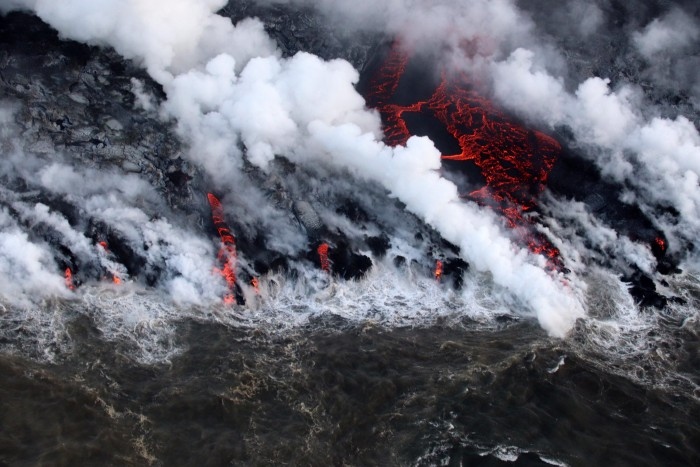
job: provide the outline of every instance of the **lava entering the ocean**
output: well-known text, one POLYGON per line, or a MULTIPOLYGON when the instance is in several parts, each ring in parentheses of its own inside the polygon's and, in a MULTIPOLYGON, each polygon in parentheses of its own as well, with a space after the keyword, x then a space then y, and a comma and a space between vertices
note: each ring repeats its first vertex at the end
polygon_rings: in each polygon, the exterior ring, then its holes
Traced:
POLYGON ((321 268, 321 269, 327 273, 331 273, 331 266, 330 261, 328 256, 329 250, 329 245, 326 243, 322 243, 318 246, 317 251, 321 268))
POLYGON ((237 255, 235 239, 226 223, 222 206, 217 197, 208 192, 208 201, 211 208, 213 222, 221 241, 221 246, 218 253, 217 259, 222 266, 221 269, 216 269, 217 273, 221 274, 227 283, 228 291, 224 298, 225 304, 232 304, 236 303, 236 263, 237 255))
MULTIPOLYGON (((406 93, 401 91, 400 84, 412 70, 409 66, 412 56, 395 43, 382 66, 370 82, 366 97, 369 105, 377 109, 382 116, 386 143, 392 145, 404 145, 412 134, 409 128, 410 120, 418 118, 436 120, 442 128, 455 142, 455 153, 442 154, 443 161, 471 162, 479 169, 486 185, 469 193, 467 197, 481 204, 490 206, 504 216, 509 227, 515 229, 521 240, 532 252, 546 257, 550 268, 561 270, 563 266, 559 252, 544 235, 536 231, 525 213, 532 211, 561 150, 559 143, 543 133, 525 128, 509 118, 489 101, 474 90, 475 86, 465 74, 452 74, 443 71, 437 86, 429 97, 406 104, 401 102, 406 93)), ((419 80, 422 86, 426 80, 419 80)))
MULTIPOLYGON (((111 276, 112 283, 116 285, 120 285, 122 281, 118 273, 113 270, 108 270, 111 276)), ((97 244, 100 248, 102 252, 106 255, 110 256, 111 254, 108 245, 107 241, 99 241, 97 244)))
POLYGON ((436 281, 440 282, 443 274, 444 266, 442 261, 440 260, 436 260, 436 263, 434 272, 434 276, 436 280, 436 281))
POLYGON ((73 281, 73 274, 71 269, 70 268, 66 268, 64 274, 65 284, 68 289, 72 291, 75 291, 76 287, 73 281))

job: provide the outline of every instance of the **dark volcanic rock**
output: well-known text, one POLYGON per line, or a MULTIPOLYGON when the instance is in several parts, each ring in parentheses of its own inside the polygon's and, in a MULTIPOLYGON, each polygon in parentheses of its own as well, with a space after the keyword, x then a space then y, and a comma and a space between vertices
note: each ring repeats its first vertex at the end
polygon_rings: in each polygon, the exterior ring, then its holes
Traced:
POLYGON ((239 0, 234 2, 230 1, 219 13, 230 18, 235 22, 251 16, 258 17, 264 22, 266 30, 276 41, 285 56, 291 56, 300 51, 307 51, 327 60, 342 58, 348 61, 357 69, 362 71, 370 60, 373 49, 380 40, 379 35, 366 32, 351 31, 339 23, 334 24, 311 7, 301 6, 297 3, 293 4, 277 3, 262 3, 251 0, 239 0))
POLYGON ((391 246, 391 243, 389 237, 383 233, 378 236, 367 237, 366 242, 372 253, 375 257, 381 258, 385 256, 387 251, 391 246))
POLYGON ((347 280, 362 278, 372 266, 372 260, 366 256, 353 252, 347 244, 342 243, 330 249, 329 256, 333 273, 347 280))
POLYGON ((157 97, 162 95, 162 89, 139 68, 117 55, 113 50, 90 47, 76 42, 59 40, 55 31, 35 17, 20 13, 11 13, 0 17, 0 89, 6 98, 23 102, 15 118, 22 131, 23 144, 27 150, 39 154, 62 153, 68 158, 88 167, 118 167, 127 172, 137 173, 144 177, 177 209, 191 203, 193 180, 201 178, 196 168, 180 157, 180 143, 169 123, 164 123, 156 113, 143 110, 135 103, 133 79, 141 83, 144 92, 157 97))
POLYGON ((592 75, 610 79, 613 87, 621 83, 631 83, 639 86, 658 109, 668 116, 679 114, 698 116, 692 104, 693 98, 700 99, 700 89, 695 78, 698 65, 700 40, 696 38, 685 51, 670 51, 650 62, 640 55, 634 44, 635 33, 641 31, 653 21, 667 14, 674 9, 682 9, 683 14, 691 18, 700 18, 700 3, 695 0, 609 0, 584 3, 598 10, 602 13, 596 28, 586 32, 584 27, 585 21, 572 20, 572 4, 555 0, 531 0, 527 2, 519 2, 519 6, 533 16, 539 29, 565 53, 567 64, 566 84, 571 89, 592 75))
POLYGON ((623 278, 624 281, 631 283, 630 293, 635 300, 643 307, 653 307, 659 309, 664 308, 668 302, 668 298, 660 294, 656 290, 656 286, 654 282, 651 278, 640 271, 636 270, 631 276, 623 278))
POLYGON ((469 270, 469 264, 465 261, 457 257, 446 259, 443 263, 443 275, 452 278, 453 283, 454 287, 458 289, 462 287, 464 280, 464 274, 469 270))
POLYGON ((405 267, 407 262, 406 258, 402 255, 398 255, 393 258, 393 263, 395 267, 400 268, 405 267))
MULTIPOLYGON (((336 244, 332 245, 328 245, 327 256, 331 273, 345 280, 358 279, 364 276, 372 266, 372 262, 369 257, 354 252, 345 240, 341 240, 336 244)), ((318 248, 323 243, 317 243, 306 253, 306 258, 315 264, 318 268, 323 269, 324 265, 318 248)))
POLYGON ((549 176, 547 187, 554 193, 583 202, 590 212, 622 234, 641 241, 651 245, 654 239, 662 235, 654 227, 652 222, 637 206, 623 203, 619 198, 622 187, 612 182, 603 179, 598 170, 591 161, 577 156, 570 151, 565 150, 557 160, 549 176))
POLYGON ((258 258, 254 263, 254 267, 256 272, 262 275, 272 271, 272 272, 289 270, 289 262, 287 258, 277 253, 269 252, 268 254, 258 258))
POLYGON ((346 199, 342 201, 342 203, 336 210, 337 213, 343 215, 353 222, 357 224, 364 223, 370 221, 370 218, 365 209, 354 200, 350 199, 346 199))

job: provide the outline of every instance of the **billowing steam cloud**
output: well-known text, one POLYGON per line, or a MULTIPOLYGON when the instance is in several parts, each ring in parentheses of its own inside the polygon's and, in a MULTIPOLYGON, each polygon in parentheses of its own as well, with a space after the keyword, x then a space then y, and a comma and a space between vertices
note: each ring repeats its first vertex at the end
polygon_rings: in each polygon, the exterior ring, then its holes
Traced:
MULTIPOLYGON (((346 61, 324 61, 305 52, 283 59, 257 19, 244 20, 235 26, 215 12, 227 3, 221 0, 122 0, 84 1, 12 0, 3 9, 28 8, 68 38, 99 45, 110 45, 123 56, 140 63, 168 94, 161 113, 176 120, 178 132, 191 147, 190 158, 199 164, 223 190, 235 186, 244 158, 264 171, 278 154, 300 164, 324 165, 379 183, 448 240, 458 245, 466 259, 536 313, 541 325, 553 335, 563 336, 584 313, 577 289, 563 285, 563 279, 544 270, 544 260, 513 244, 503 232, 498 219, 489 211, 459 199, 456 186, 439 175, 440 154, 427 138, 411 138, 405 147, 390 148, 381 142, 381 123, 377 114, 367 109, 354 87, 360 76, 346 61)), ((391 30, 408 43, 438 43, 455 64, 491 79, 496 98, 528 118, 551 125, 568 125, 606 175, 635 188, 626 196, 650 212, 668 204, 680 212, 683 224, 671 225, 660 218, 659 225, 669 237, 693 242, 700 217, 700 191, 698 187, 700 136, 688 118, 650 118, 639 109, 640 97, 631 86, 611 90, 607 80, 591 77, 570 93, 563 78, 556 77, 562 63, 550 46, 536 42, 533 23, 510 1, 444 2, 353 2, 351 9, 346 2, 327 0, 317 5, 329 12, 341 12, 355 24, 391 30), (462 47, 465 41, 472 44, 468 52, 462 47)), ((196 301, 195 297, 212 294, 199 274, 207 274, 212 266, 201 260, 212 249, 165 222, 149 221, 138 208, 111 207, 108 199, 94 199, 94 216, 107 216, 134 245, 148 235, 178 238, 181 245, 165 252, 153 247, 140 254, 167 262, 179 273, 169 288, 183 300, 196 301)), ((635 36, 635 43, 645 57, 658 52, 648 38, 661 34, 666 23, 652 24, 635 36)), ((665 40, 666 47, 685 46, 696 39, 690 23, 684 32, 665 40)), ((57 193, 65 189, 50 172, 72 170, 55 165, 44 170, 42 180, 57 193)), ((601 24, 600 11, 595 9, 596 17, 580 32, 587 35, 601 24)), ((142 188, 123 187, 120 191, 146 193, 142 188)), ((44 211, 45 220, 66 229, 44 211)), ((150 103, 135 85, 145 107, 150 103)), ((43 215, 23 209, 27 217, 43 215)), ((38 266, 24 265, 30 275, 38 266)), ((621 248, 641 256, 636 248, 621 248)), ((63 181, 76 175, 67 173, 63 181)))
MULTIPOLYGON (((210 242, 184 228, 172 224, 165 218, 153 218, 145 213, 155 211, 167 214, 168 210, 150 185, 137 176, 92 169, 77 169, 58 160, 49 164, 28 154, 15 150, 5 156, 2 166, 4 175, 19 175, 26 179, 32 179, 48 193, 59 195, 67 202, 79 207, 84 218, 89 219, 91 223, 103 225, 119 235, 138 257, 142 258, 151 267, 162 268, 166 271, 161 283, 177 303, 210 303, 220 297, 224 285, 212 278, 214 250, 210 242)), ((14 215, 10 215, 7 208, 2 208, 0 217, 3 227, 0 257, 0 274, 3 296, 16 304, 26 302, 27 297, 62 296, 67 297, 63 273, 54 262, 54 255, 49 246, 36 238, 29 238, 18 222, 35 232, 44 231, 60 246, 70 249, 76 261, 88 268, 104 271, 117 281, 123 281, 129 278, 128 270, 111 256, 109 243, 103 240, 99 242, 87 237, 80 227, 87 228, 85 224, 74 226, 61 214, 45 204, 19 196, 9 190, 1 189, 0 201, 10 209, 14 215)), ((5 121, 0 127, 6 137, 9 123, 5 121)))
MULTIPOLYGON (((52 256, 45 246, 33 243, 4 206, 0 207, 0 296, 9 297, 20 303, 26 302, 29 297, 45 293, 57 295, 67 295, 67 291, 61 278, 54 273, 57 269, 52 256)), ((0 136, 4 138, 10 135, 9 127, 14 109, 6 106, 0 106, 0 136)), ((0 200, 4 200, 12 194, 3 188, 0 192, 0 200)), ((6 151, 12 151, 14 148, 2 148, 6 151)), ((7 171, 6 162, 2 168, 7 171)))
MULTIPOLYGON (((633 188, 627 195, 625 201, 639 205, 658 223, 658 227, 671 239, 695 242, 700 212, 700 188, 698 184, 700 153, 700 135, 694 124, 684 116, 646 118, 640 106, 643 98, 635 88, 627 85, 612 91, 609 80, 598 78, 591 78, 580 84, 573 94, 566 92, 563 82, 534 65, 531 51, 517 49, 507 60, 493 63, 494 90, 499 98, 517 112, 553 126, 565 125, 572 129, 578 142, 586 148, 584 152, 595 161, 604 175, 633 188), (671 207, 680 212, 681 222, 677 224, 666 222, 660 209, 671 207), (550 106, 543 108, 540 102, 547 102, 550 106)), ((682 248, 681 244, 672 241, 671 248, 682 248)))
POLYGON ((659 59, 659 54, 670 53, 675 53, 689 47, 700 38, 700 29, 696 21, 680 9, 674 9, 663 17, 655 19, 640 31, 634 33, 633 38, 634 45, 645 58, 650 60, 655 59, 659 59))
MULTIPOLYGON (((363 27, 375 27, 378 21, 409 43, 443 42, 443 51, 455 66, 490 80, 496 97, 500 103, 526 118, 552 128, 565 126, 571 129, 584 154, 594 160, 606 177, 634 188, 625 194, 625 202, 639 205, 671 240, 671 248, 677 250, 697 238, 700 193, 697 162, 700 158, 700 135, 695 124, 685 116, 662 116, 645 103, 645 97, 638 87, 622 83, 613 87, 606 77, 591 77, 580 83, 567 82, 566 68, 562 67, 561 54, 545 41, 537 40, 534 22, 511 1, 479 2, 429 2, 353 2, 352 6, 344 2, 327 0, 320 2, 320 8, 332 16, 346 18, 363 27), (670 221, 664 214, 666 207, 679 211, 681 222, 670 221), (465 40, 471 45, 468 49, 462 48, 465 40)), ((629 33, 630 48, 640 54, 649 67, 644 72, 660 86, 691 95, 690 102, 697 108, 699 94, 696 73, 689 74, 686 70, 697 69, 700 46, 700 21, 686 10, 676 7, 629 33)), ((603 10, 598 5, 569 2, 562 10, 579 12, 583 20, 575 22, 584 36, 603 26, 605 19, 603 10)))
POLYGON ((700 11, 696 2, 692 11, 689 5, 684 9, 676 6, 660 17, 655 19, 639 30, 634 31, 631 37, 633 47, 642 56, 644 63, 643 76, 656 84, 659 88, 681 93, 688 96, 689 103, 696 109, 700 109, 700 82, 697 78, 697 70, 700 64, 700 11))
POLYGON ((3 209, 0 213, 0 276, 3 280, 0 286, 0 293, 5 296, 16 297, 21 303, 29 297, 45 293, 57 295, 68 295, 61 277, 49 272, 57 270, 49 251, 30 241, 26 234, 16 225, 7 211, 3 209))
MULTIPOLYGON (((513 1, 439 2, 412 1, 382 2, 361 1, 357 2, 288 0, 316 6, 329 15, 355 27, 387 29, 410 44, 441 44, 442 60, 492 82, 493 91, 500 103, 528 119, 552 127, 565 126, 571 129, 587 156, 596 162, 605 176, 635 188, 626 194, 625 201, 640 206, 672 240, 671 248, 682 248, 681 243, 694 242, 697 236, 700 193, 697 162, 700 158, 700 136, 694 122, 683 116, 661 116, 650 106, 645 107, 645 97, 638 87, 623 83, 612 86, 609 78, 593 76, 580 83, 567 82, 567 73, 559 52, 549 43, 538 39, 534 22, 513 1), (659 210, 671 207, 681 213, 681 223, 668 222, 659 210)), ((642 71, 660 86, 691 95, 691 104, 697 105, 700 90, 695 71, 700 59, 700 20, 692 15, 698 8, 683 9, 675 7, 629 33, 630 49, 640 54, 650 68, 642 71)), ((584 37, 604 25, 607 2, 594 3, 568 2, 552 13, 557 17, 577 13, 576 25, 584 37)), ((284 0, 259 0, 260 3, 288 3, 284 0)), ((542 8, 555 8, 553 4, 542 2, 542 8)))

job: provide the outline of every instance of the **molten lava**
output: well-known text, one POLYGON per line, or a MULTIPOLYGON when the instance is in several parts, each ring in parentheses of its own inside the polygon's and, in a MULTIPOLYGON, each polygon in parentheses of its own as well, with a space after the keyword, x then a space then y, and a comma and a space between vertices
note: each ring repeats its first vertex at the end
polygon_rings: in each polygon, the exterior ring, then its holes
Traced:
POLYGON ((660 237, 656 237, 654 241, 661 252, 665 252, 666 248, 666 243, 664 239, 660 237))
POLYGON ((444 266, 442 261, 440 260, 436 260, 436 264, 434 272, 434 277, 439 283, 441 279, 443 274, 443 270, 444 266))
MULTIPOLYGON (((120 285, 122 281, 120 277, 113 271, 109 271, 112 277, 112 283, 116 285, 120 285)), ((99 243, 98 241, 98 246, 108 255, 110 254, 108 246, 108 243, 105 241, 100 241, 99 243)))
POLYGON ((66 268, 64 273, 65 283, 66 287, 73 292, 76 288, 73 281, 73 274, 71 269, 70 268, 66 268))
POLYGON ((208 201, 211 208, 213 222, 221 241, 221 246, 218 253, 217 258, 222 267, 215 270, 225 279, 228 288, 228 292, 223 299, 226 304, 234 304, 236 301, 235 295, 236 277, 236 265, 237 255, 235 239, 226 223, 222 206, 219 200, 213 194, 207 193, 208 201))
POLYGON ((377 109, 382 116, 386 142, 390 145, 404 145, 411 135, 406 118, 412 114, 426 116, 436 119, 459 145, 459 152, 442 156, 444 160, 459 161, 470 161, 479 168, 486 181, 485 186, 468 194, 469 198, 483 205, 487 205, 504 215, 508 226, 517 230, 522 242, 534 253, 544 255, 552 269, 563 269, 559 252, 545 236, 535 231, 530 220, 523 214, 533 210, 561 149, 560 145, 552 138, 540 132, 524 128, 516 123, 474 90, 474 85, 465 74, 453 75, 443 71, 438 85, 428 98, 408 104, 399 104, 396 94, 400 83, 406 72, 411 56, 395 44, 381 68, 371 82, 367 98, 368 104, 377 109))
POLYGON ((259 284, 259 280, 257 277, 253 277, 251 280, 251 285, 253 288, 255 292, 255 293, 259 295, 260 291, 259 284))
POLYGON ((320 265, 322 270, 328 273, 332 272, 331 271, 331 266, 330 261, 328 256, 329 250, 329 245, 326 243, 322 243, 318 246, 317 251, 319 258, 320 265))

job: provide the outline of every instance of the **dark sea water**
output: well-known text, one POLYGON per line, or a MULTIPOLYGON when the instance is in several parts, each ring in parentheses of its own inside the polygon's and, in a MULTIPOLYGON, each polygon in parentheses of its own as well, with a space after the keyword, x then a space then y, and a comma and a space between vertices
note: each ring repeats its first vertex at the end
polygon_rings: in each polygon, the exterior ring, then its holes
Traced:
MULTIPOLYGON (((66 323, 70 352, 48 364, 4 352, 0 360, 0 462, 4 465, 579 465, 696 465, 700 459, 700 406, 697 393, 687 393, 678 385, 654 387, 616 374, 614 357, 579 354, 575 341, 550 340, 533 322, 504 322, 488 329, 474 330, 472 325, 385 328, 371 323, 351 324, 340 319, 313 320, 303 328, 274 335, 261 330, 188 320, 177 323, 172 343, 183 350, 161 363, 143 363, 134 358, 134 343, 105 341, 89 317, 78 314, 66 323)), ((685 333, 684 349, 674 349, 697 379, 698 337, 685 333)))

